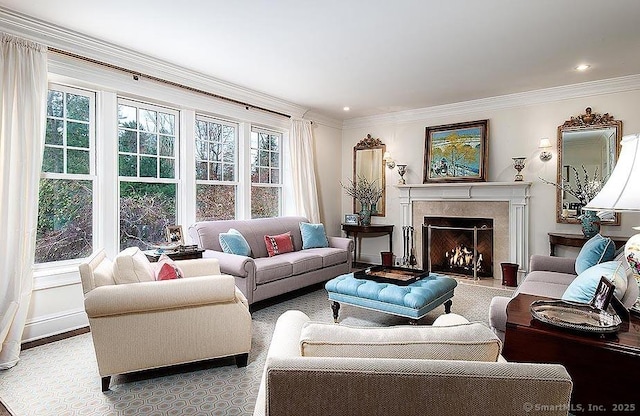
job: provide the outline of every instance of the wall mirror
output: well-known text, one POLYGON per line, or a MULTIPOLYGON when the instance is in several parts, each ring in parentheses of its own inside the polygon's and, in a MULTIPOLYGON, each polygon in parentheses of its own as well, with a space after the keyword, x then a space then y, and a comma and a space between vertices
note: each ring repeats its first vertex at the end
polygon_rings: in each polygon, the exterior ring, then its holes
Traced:
MULTIPOLYGON (((385 164, 383 158, 386 148, 380 139, 375 139, 369 134, 354 146, 353 181, 356 182, 359 176, 364 177, 370 182, 375 182, 378 187, 382 189, 382 195, 371 214, 373 216, 385 216, 386 199, 385 178, 385 164)), ((355 213, 361 210, 360 203, 354 199, 353 208, 355 213)))
MULTIPOLYGON (((620 151, 622 132, 622 122, 615 119, 607 113, 603 114, 593 113, 589 106, 583 114, 571 118, 558 127, 558 161, 557 184, 568 183, 571 189, 576 189, 579 184, 585 185, 585 169, 590 181, 596 176, 604 184, 613 170, 620 151)), ((557 223, 578 223, 583 204, 576 198, 565 191, 557 188, 557 223)), ((601 224, 606 225, 620 225, 620 216, 616 213, 602 219, 601 224)))

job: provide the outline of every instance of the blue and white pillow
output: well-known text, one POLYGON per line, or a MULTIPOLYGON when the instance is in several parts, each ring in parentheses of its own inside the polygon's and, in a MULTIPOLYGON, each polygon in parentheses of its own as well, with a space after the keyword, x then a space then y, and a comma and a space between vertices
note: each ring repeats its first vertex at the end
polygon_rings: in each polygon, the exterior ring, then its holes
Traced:
POLYGON ((319 248, 328 247, 329 245, 328 241, 323 224, 313 224, 301 222, 300 224, 300 228, 303 244, 302 249, 319 248))
POLYGON ((627 289, 627 276, 625 268, 621 262, 615 261, 608 261, 591 267, 579 274, 567 288, 561 298, 565 300, 583 303, 590 303, 594 296, 601 277, 607 278, 615 287, 614 294, 618 299, 622 299, 627 289))
POLYGON ((579 254, 576 259, 575 266, 576 274, 580 274, 589 268, 597 264, 613 260, 615 255, 615 245, 610 238, 604 237, 599 234, 597 234, 587 241, 581 249, 579 254))
POLYGON ((246 256, 251 256, 251 249, 249 245, 246 240, 240 232, 232 228, 226 233, 219 233, 219 241, 222 249, 224 253, 246 256))

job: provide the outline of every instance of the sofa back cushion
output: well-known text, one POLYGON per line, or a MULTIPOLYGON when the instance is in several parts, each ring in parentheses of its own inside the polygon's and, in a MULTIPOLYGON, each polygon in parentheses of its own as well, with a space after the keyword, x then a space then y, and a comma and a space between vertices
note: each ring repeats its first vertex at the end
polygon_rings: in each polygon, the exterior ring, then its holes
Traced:
POLYGON ((142 282, 155 280, 155 275, 153 267, 143 252, 137 247, 131 247, 124 250, 117 255, 114 260, 114 269, 113 267, 114 280, 116 284, 122 284, 142 282))
POLYGON ((302 249, 302 239, 299 226, 299 222, 309 222, 305 217, 275 217, 273 218, 266 218, 243 220, 231 220, 205 221, 197 222, 189 227, 189 235, 193 242, 203 249, 213 250, 223 252, 219 240, 219 234, 228 232, 229 228, 233 228, 240 232, 247 242, 254 258, 268 257, 267 249, 264 239, 264 235, 276 235, 290 232, 292 237, 294 250, 298 251, 302 249))
POLYGON ((313 322, 307 322, 303 327, 300 338, 300 350, 302 356, 315 357, 397 358, 477 361, 496 362, 501 350, 501 342, 488 327, 480 323, 471 323, 448 326, 402 326, 366 328, 313 322))

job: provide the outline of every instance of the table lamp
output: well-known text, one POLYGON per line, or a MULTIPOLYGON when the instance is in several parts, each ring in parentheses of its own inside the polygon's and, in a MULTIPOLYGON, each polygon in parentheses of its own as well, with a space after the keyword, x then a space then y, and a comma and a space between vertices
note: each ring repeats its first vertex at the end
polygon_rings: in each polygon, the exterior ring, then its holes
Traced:
MULTIPOLYGON (((623 212, 640 212, 640 190, 637 182, 640 178, 640 133, 622 137, 621 144, 622 148, 614 169, 601 191, 582 209, 599 211, 604 210, 623 212)), ((625 257, 637 278, 640 274, 640 233, 631 236, 625 245, 625 257)), ((633 229, 640 230, 640 226, 633 229)))

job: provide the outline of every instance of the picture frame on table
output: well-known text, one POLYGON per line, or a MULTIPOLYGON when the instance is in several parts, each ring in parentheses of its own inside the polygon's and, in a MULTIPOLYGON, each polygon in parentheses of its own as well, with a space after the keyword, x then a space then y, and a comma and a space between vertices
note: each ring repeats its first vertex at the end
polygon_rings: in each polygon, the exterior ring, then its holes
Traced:
POLYGON ((425 136, 424 170, 423 183, 454 182, 483 182, 487 180, 488 160, 488 130, 489 120, 479 120, 475 121, 428 127, 426 127, 425 136))
POLYGON ((171 225, 166 227, 166 234, 167 242, 171 244, 177 244, 181 246, 184 245, 184 239, 182 227, 181 225, 171 225))
POLYGON ((610 304, 615 288, 615 287, 606 277, 602 276, 598 285, 595 293, 593 298, 590 303, 594 307, 601 310, 606 310, 610 304))
POLYGON ((351 225, 358 225, 359 221, 359 216, 356 214, 345 214, 344 223, 344 224, 351 225))

